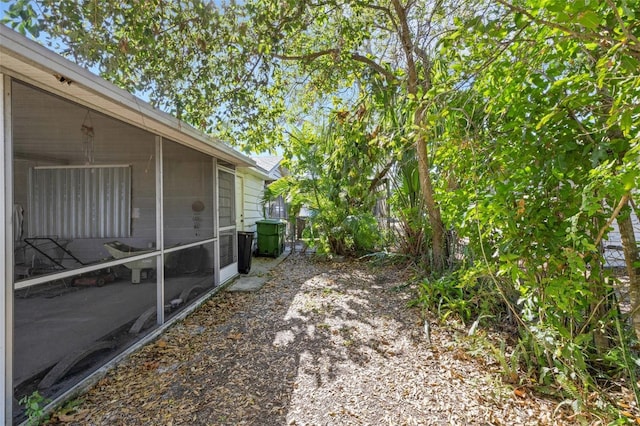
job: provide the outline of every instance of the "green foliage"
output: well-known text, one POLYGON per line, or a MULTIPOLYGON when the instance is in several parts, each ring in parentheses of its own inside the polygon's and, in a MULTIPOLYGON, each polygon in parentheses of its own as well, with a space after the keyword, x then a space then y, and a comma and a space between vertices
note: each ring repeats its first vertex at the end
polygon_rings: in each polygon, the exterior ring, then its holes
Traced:
POLYGON ((495 322, 508 320, 509 312, 505 302, 495 290, 493 282, 480 274, 471 270, 467 271, 461 269, 440 277, 432 279, 425 278, 420 285, 418 298, 414 303, 425 308, 438 315, 441 320, 445 320, 452 315, 467 325, 474 319, 479 321, 491 319, 495 322))
POLYGON ((428 223, 422 201, 417 161, 411 152, 405 152, 397 166, 392 195, 388 201, 391 207, 392 214, 398 221, 395 234, 395 248, 400 252, 411 256, 416 259, 424 258, 427 252, 428 236, 428 223))
MULTIPOLYGON (((104 77, 129 90, 146 96, 155 105, 200 128, 249 151, 275 150, 276 143, 289 142, 285 136, 300 130, 301 122, 323 123, 334 114, 349 118, 342 123, 332 119, 334 125, 342 126, 343 141, 336 139, 336 155, 327 153, 326 161, 344 160, 342 173, 355 179, 339 193, 330 193, 328 199, 346 195, 350 200, 365 195, 354 174, 365 174, 380 157, 371 151, 384 150, 390 159, 412 146, 423 158, 418 167, 422 182, 431 180, 426 142, 421 127, 425 121, 423 102, 431 85, 431 58, 438 37, 454 25, 450 17, 469 14, 469 1, 389 3, 385 1, 322 2, 265 0, 206 2, 202 0, 184 0, 168 3, 160 0, 131 4, 111 0, 101 2, 33 0, 20 2, 21 7, 39 11, 39 17, 11 15, 8 22, 27 22, 30 28, 37 22, 45 40, 84 66, 97 68, 104 77), (364 121, 351 119, 361 115, 375 117, 385 122, 378 127, 370 119, 368 129, 360 126, 364 121), (397 106, 400 113, 395 117, 386 117, 385 110, 391 105, 397 106), (346 156, 339 142, 344 143, 352 153, 346 156), (154 54, 160 48, 162 55, 154 54)), ((430 228, 432 264, 442 264, 444 227, 430 185, 420 187, 420 194, 430 206, 427 216, 430 228)))
POLYGON ((40 28, 37 22, 37 14, 28 0, 19 0, 12 2, 10 0, 3 0, 4 3, 11 3, 7 9, 4 17, 0 19, 0 23, 4 24, 9 26, 23 35, 31 35, 34 37, 38 37, 40 28))
MULTIPOLYGON (((359 254, 370 253, 378 249, 381 238, 378 223, 375 217, 369 213, 364 213, 358 216, 352 215, 347 216, 341 225, 333 228, 329 237, 334 245, 339 244, 342 246, 342 252, 359 254)), ((337 249, 335 252, 341 252, 337 249)))
POLYGON ((317 251, 326 253, 359 255, 379 249, 382 234, 377 220, 373 215, 374 206, 384 194, 381 184, 394 160, 386 149, 390 143, 375 130, 377 111, 363 98, 355 111, 337 109, 328 124, 319 129, 307 123, 301 130, 292 133, 285 154, 287 158, 286 166, 294 177, 287 177, 273 183, 269 190, 270 195, 285 194, 288 201, 299 206, 304 205, 313 212, 312 232, 317 238, 317 251))
POLYGON ((31 395, 26 395, 19 400, 19 404, 23 406, 25 414, 27 417, 27 421, 29 425, 38 425, 44 418, 44 408, 49 401, 50 400, 45 399, 36 389, 31 395))
MULTIPOLYGON (((626 347, 627 333, 616 333, 615 323, 621 321, 616 302, 610 299, 612 279, 603 267, 597 241, 624 192, 637 187, 637 164, 638 122, 628 118, 637 116, 638 77, 623 65, 626 57, 637 57, 636 46, 617 45, 620 34, 638 31, 625 18, 615 19, 616 9, 597 2, 526 2, 515 5, 495 5, 476 19, 461 20, 459 30, 441 44, 444 63, 450 72, 436 74, 433 91, 442 94, 443 105, 432 103, 431 125, 438 127, 436 167, 448 179, 440 179, 437 191, 445 219, 468 244, 472 269, 484 269, 487 277, 494 277, 494 290, 517 316, 522 345, 537 368, 540 386, 557 387, 581 405, 587 393, 607 377, 633 376, 634 370, 613 348, 626 347)), ((478 290, 471 286, 469 295, 459 290, 465 280, 448 287, 459 293, 447 293, 448 306, 459 306, 450 299, 468 302, 478 290)))
POLYGON ((474 297, 462 286, 449 276, 446 276, 432 282, 425 280, 421 287, 421 293, 419 303, 431 311, 437 313, 442 320, 446 320, 449 315, 453 314, 459 317, 463 322, 467 322, 472 319, 474 313, 471 305, 473 304, 472 298, 474 297))
POLYGON ((501 366, 503 382, 518 385, 523 383, 521 372, 521 366, 526 365, 530 368, 533 366, 528 362, 530 359, 523 344, 518 344, 510 354, 507 353, 505 342, 500 342, 500 347, 498 348, 492 345, 489 346, 492 356, 501 366))
POLYGON ((204 131, 237 143, 241 148, 250 147, 260 151, 269 149, 274 138, 280 138, 283 130, 281 118, 284 110, 284 96, 277 83, 282 77, 277 65, 264 61, 265 54, 263 34, 258 34, 259 29, 248 25, 247 9, 232 2, 209 2, 198 0, 163 1, 155 0, 135 3, 116 1, 87 1, 19 0, 10 9, 3 22, 41 38, 51 47, 85 67, 99 70, 100 74, 117 85, 146 98, 155 106, 204 131))

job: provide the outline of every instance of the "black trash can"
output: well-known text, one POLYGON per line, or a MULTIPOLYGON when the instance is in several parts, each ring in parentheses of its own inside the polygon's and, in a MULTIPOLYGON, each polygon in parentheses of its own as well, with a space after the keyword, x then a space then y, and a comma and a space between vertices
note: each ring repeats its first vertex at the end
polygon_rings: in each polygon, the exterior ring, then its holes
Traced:
POLYGON ((238 272, 244 274, 248 274, 251 268, 252 252, 253 232, 241 232, 237 232, 238 236, 238 272))

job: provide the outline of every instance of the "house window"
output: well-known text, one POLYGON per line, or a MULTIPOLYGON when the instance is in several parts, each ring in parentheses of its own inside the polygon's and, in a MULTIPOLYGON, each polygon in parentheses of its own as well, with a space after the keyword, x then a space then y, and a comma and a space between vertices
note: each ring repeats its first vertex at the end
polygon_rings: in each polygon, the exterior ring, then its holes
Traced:
POLYGON ((30 170, 30 176, 28 206, 28 233, 30 237, 47 236, 72 239, 81 238, 118 238, 129 237, 131 232, 131 168, 127 165, 117 166, 83 166, 35 167, 30 170))

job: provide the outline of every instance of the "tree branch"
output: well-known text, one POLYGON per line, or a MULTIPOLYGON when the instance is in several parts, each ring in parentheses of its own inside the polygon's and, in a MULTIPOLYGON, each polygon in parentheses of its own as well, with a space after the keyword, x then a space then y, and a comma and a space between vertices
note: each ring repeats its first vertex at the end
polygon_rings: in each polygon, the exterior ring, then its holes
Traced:
POLYGON ((640 44, 639 40, 630 32, 628 28, 625 24, 620 15, 616 6, 612 0, 606 0, 607 3, 612 10, 618 24, 625 35, 627 39, 631 40, 636 44, 640 44))
MULTIPOLYGON (((330 55, 337 55, 341 53, 340 49, 334 48, 300 55, 296 55, 274 54, 273 56, 277 59, 288 61, 312 62, 320 57, 330 55)), ((349 53, 349 57, 355 61, 366 65, 383 76, 390 83, 397 81, 397 77, 392 72, 368 57, 355 52, 353 53, 349 53)))
POLYGON ((396 31, 397 31, 398 27, 398 23, 396 21, 395 17, 392 12, 389 8, 376 5, 369 4, 363 7, 365 7, 374 10, 380 11, 387 15, 389 18, 396 31))
POLYGON ((407 85, 408 94, 416 95, 418 90, 418 78, 414 59, 413 44, 411 38, 411 32, 407 18, 407 10, 402 5, 399 0, 392 0, 393 7, 400 23, 400 28, 399 35, 407 63, 406 69, 408 74, 407 85))
POLYGON ((601 228, 594 243, 597 246, 601 241, 606 231, 617 217, 622 209, 627 203, 630 197, 630 192, 626 192, 622 197, 620 201, 614 210, 611 216, 607 221, 605 225, 601 228))
POLYGON ((368 189, 368 192, 373 192, 381 181, 382 181, 389 171, 395 162, 395 158, 388 163, 387 163, 383 169, 379 171, 371 182, 368 189))
POLYGON ((456 88, 457 91, 466 84, 471 81, 500 57, 518 38, 524 31, 529 25, 524 25, 514 36, 511 40, 508 40, 504 42, 500 49, 496 52, 469 74, 467 78, 459 82, 456 88))
MULTIPOLYGON (((522 7, 514 5, 505 0, 496 0, 496 2, 504 6, 512 12, 520 13, 526 16, 534 22, 566 33, 579 40, 594 42, 607 49, 613 47, 614 41, 609 38, 604 37, 602 34, 594 32, 578 32, 566 26, 535 16, 531 13, 522 7)), ((640 46, 631 45, 627 44, 626 46, 629 54, 637 58, 640 58, 640 46)), ((625 27, 620 28, 624 31, 625 27)))

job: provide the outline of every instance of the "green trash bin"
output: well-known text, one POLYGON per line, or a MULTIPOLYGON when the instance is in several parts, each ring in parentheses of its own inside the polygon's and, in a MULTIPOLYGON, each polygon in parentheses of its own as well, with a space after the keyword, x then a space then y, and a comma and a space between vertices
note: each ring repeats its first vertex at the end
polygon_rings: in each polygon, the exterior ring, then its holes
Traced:
POLYGON ((257 228, 257 245, 258 255, 263 256, 269 256, 278 257, 284 251, 285 243, 285 236, 286 222, 276 219, 264 219, 256 222, 257 228))

